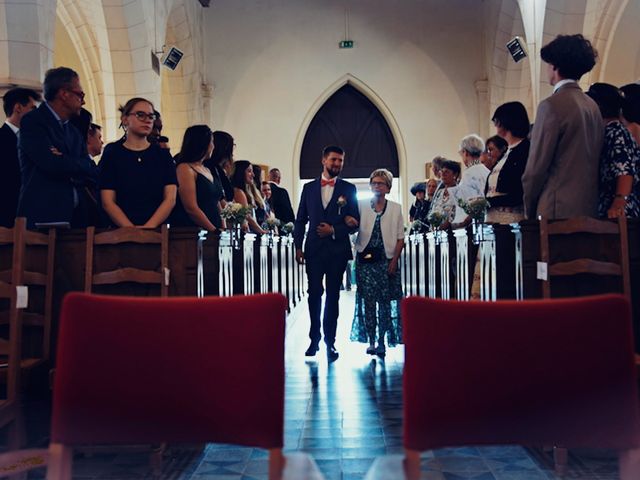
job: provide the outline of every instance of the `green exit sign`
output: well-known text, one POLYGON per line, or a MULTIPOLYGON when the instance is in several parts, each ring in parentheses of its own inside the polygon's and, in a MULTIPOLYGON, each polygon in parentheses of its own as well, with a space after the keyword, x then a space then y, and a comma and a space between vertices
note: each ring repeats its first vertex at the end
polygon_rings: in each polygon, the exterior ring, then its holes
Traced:
POLYGON ((339 42, 339 48, 343 48, 341 49, 348 48, 353 48, 354 42, 351 40, 344 40, 339 42))

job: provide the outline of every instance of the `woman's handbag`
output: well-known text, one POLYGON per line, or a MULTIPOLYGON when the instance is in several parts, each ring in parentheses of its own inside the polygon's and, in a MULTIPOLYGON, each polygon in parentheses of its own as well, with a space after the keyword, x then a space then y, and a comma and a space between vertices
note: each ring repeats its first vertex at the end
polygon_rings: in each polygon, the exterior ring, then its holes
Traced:
POLYGON ((357 259, 360 263, 365 264, 375 263, 381 261, 383 257, 381 249, 376 249, 367 247, 361 252, 357 252, 357 259))

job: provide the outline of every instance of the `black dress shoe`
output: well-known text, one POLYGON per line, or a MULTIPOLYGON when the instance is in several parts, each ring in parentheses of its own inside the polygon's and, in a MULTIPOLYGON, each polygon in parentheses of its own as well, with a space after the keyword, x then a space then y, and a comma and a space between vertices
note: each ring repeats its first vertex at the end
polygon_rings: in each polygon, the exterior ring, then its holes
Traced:
POLYGON ((334 346, 327 346, 327 358, 329 362, 333 362, 338 359, 339 355, 338 351, 336 350, 334 346))
POLYGON ((319 347, 317 343, 312 342, 309 347, 305 352, 305 356, 309 357, 314 356, 319 349, 319 347))

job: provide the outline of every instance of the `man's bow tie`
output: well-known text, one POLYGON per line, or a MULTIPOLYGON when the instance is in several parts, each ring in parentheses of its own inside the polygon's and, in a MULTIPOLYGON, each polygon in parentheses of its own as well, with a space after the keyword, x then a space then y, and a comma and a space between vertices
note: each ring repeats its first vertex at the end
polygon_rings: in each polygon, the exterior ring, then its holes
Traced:
POLYGON ((325 180, 323 177, 321 180, 321 187, 330 186, 335 186, 336 180, 335 178, 334 178, 330 180, 325 180))

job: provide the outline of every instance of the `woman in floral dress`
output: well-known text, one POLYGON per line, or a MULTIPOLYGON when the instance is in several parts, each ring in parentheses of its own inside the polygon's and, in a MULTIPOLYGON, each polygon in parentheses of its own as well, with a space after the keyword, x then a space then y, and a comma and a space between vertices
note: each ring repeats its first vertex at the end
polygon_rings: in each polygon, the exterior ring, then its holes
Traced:
POLYGON ((370 186, 373 193, 373 199, 359 202, 360 222, 355 247, 356 253, 356 280, 357 286, 355 314, 351 334, 351 340, 368 343, 367 353, 384 357, 386 353, 385 336, 390 347, 402 342, 402 338, 399 303, 402 297, 401 281, 398 269, 399 258, 404 246, 404 231, 401 205, 385 198, 391 189, 393 176, 388 170, 380 169, 374 171, 370 176, 370 186))
POLYGON ((604 140, 600 159, 599 200, 598 213, 600 217, 614 218, 624 215, 629 218, 640 218, 640 150, 633 137, 620 121, 620 115, 623 99, 618 88, 612 85, 603 83, 594 83, 586 93, 597 102, 605 124, 604 140))

